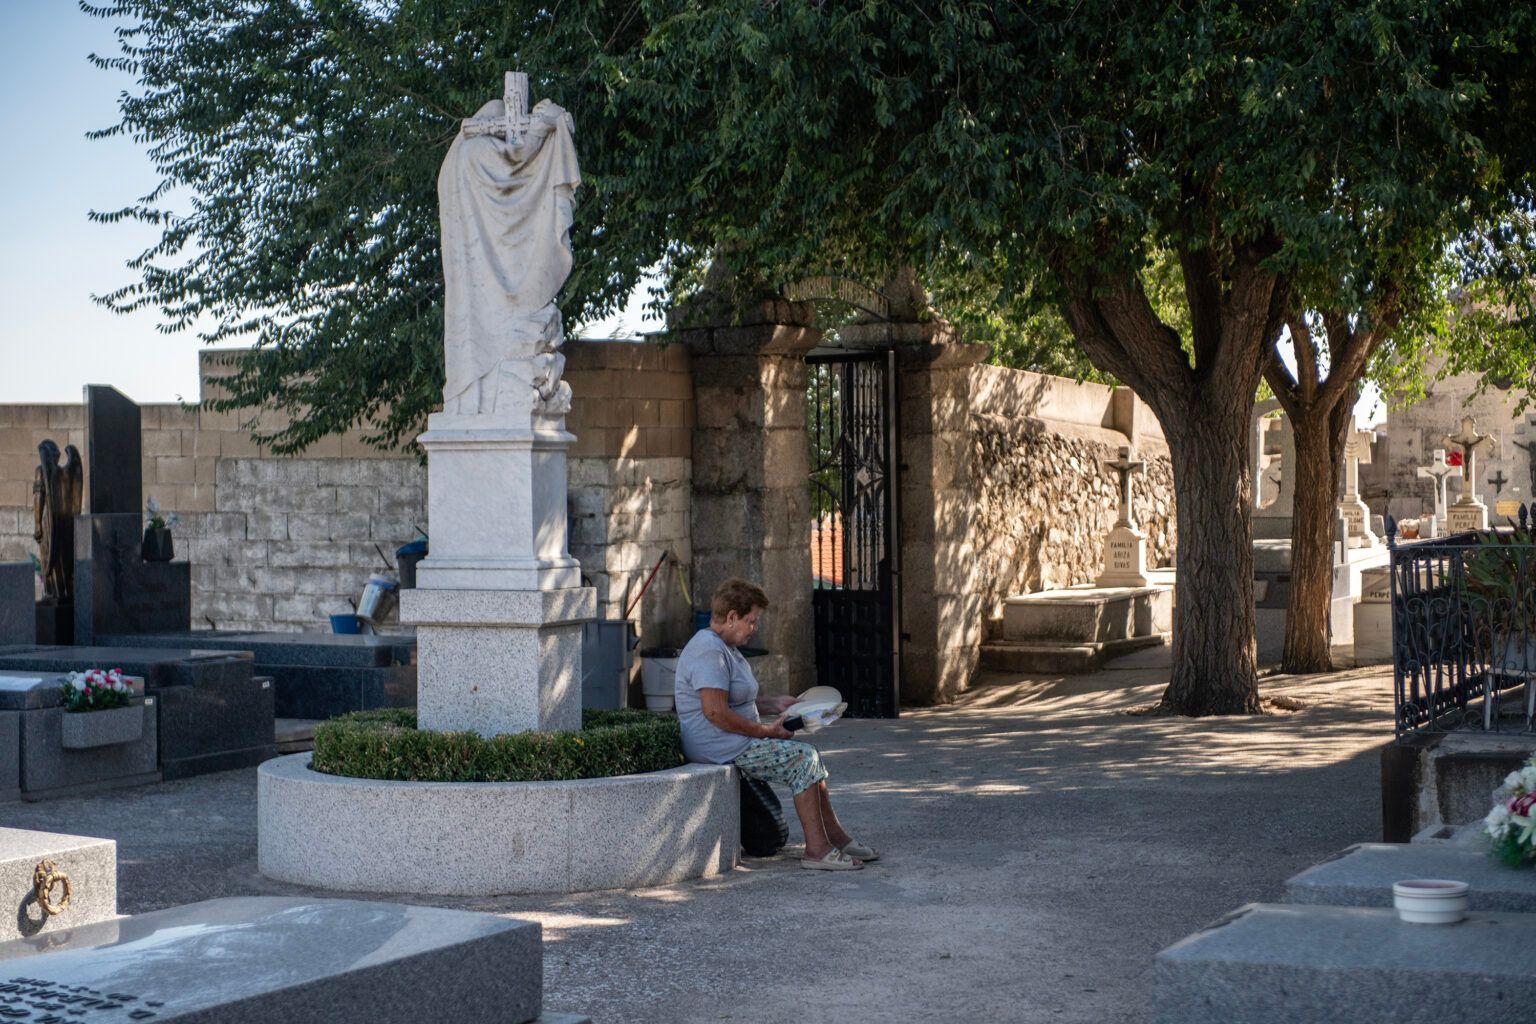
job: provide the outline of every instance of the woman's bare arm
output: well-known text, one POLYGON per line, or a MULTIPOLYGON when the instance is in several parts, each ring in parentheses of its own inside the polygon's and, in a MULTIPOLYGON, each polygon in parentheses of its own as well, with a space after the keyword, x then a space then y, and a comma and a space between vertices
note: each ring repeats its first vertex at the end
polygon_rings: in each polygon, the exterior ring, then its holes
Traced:
POLYGON ((702 713, 709 722, 724 731, 753 738, 771 738, 788 739, 793 735, 776 722, 753 722, 731 710, 725 689, 705 687, 698 690, 702 713))

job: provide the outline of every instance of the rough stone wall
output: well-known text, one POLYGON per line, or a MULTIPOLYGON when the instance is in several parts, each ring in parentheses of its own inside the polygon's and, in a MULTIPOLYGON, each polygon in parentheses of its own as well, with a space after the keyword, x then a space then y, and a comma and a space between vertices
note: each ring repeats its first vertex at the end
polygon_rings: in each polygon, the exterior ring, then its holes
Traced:
MULTIPOLYGON (((1104 538, 1114 524, 1118 509, 1117 477, 1101 464, 1115 458, 1120 441, 1083 437, 1037 421, 1021 421, 980 413, 972 417, 971 456, 977 486, 974 495, 975 532, 980 540, 974 581, 990 618, 1000 614, 1002 601, 1008 596, 1090 582, 1103 570, 1104 538)), ((1144 452, 1146 471, 1133 477, 1133 503, 1137 525, 1148 535, 1148 560, 1155 566, 1172 564, 1175 532, 1172 468, 1166 453, 1144 452)))

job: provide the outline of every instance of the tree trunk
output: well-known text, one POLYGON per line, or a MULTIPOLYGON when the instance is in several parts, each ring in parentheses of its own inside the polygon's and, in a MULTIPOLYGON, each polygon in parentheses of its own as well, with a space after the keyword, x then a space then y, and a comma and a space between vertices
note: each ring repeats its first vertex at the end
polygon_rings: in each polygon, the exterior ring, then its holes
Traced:
POLYGON ((1173 463, 1177 514, 1177 627, 1174 632, 1172 678, 1161 702, 1165 710, 1184 715, 1255 713, 1259 710, 1255 654, 1255 623, 1247 428, 1252 399, 1238 400, 1213 389, 1203 389, 1184 405, 1183 414, 1162 423, 1173 463))
POLYGON ((1329 408, 1304 408, 1292 421, 1296 457, 1291 560, 1291 586, 1287 609, 1282 670, 1291 673, 1316 673, 1332 671, 1330 618, 1333 583, 1333 562, 1338 484, 1343 452, 1343 436, 1353 413, 1353 399, 1348 395, 1329 408))

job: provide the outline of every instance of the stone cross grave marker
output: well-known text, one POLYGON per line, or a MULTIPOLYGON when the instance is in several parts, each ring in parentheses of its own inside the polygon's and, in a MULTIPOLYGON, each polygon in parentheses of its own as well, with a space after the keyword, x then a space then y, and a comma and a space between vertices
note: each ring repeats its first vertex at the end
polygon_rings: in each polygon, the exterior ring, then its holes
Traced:
POLYGON ((1278 429, 1270 429, 1277 420, 1267 415, 1280 407, 1276 400, 1271 399, 1255 404, 1253 430, 1250 436, 1254 486, 1254 515, 1267 518, 1289 517, 1293 514, 1295 465, 1294 433, 1289 417, 1282 414, 1278 419, 1278 429), (1268 473, 1276 482, 1275 498, 1266 505, 1260 504, 1263 489, 1262 478, 1265 472, 1264 457, 1267 453, 1266 444, 1272 433, 1278 442, 1279 456, 1268 466, 1268 473))
POLYGON ((1501 494, 1505 484, 1509 483, 1509 479, 1503 472, 1502 467, 1492 474, 1487 478, 1487 482, 1494 490, 1496 497, 1501 494))
POLYGON ((1345 472, 1344 494, 1339 503, 1339 510, 1349 525, 1351 536, 1362 540, 1365 547, 1377 543, 1378 539, 1371 528, 1369 509, 1359 496, 1359 467, 1361 463, 1370 464, 1372 457, 1371 445, 1377 437, 1375 430, 1351 428, 1346 435, 1344 444, 1345 472))
POLYGON ((1529 486, 1528 494, 1536 500, 1536 415, 1528 414, 1523 422, 1517 435, 1511 440, 1514 446, 1525 453, 1529 486))
POLYGON ((1146 535, 1136 527, 1133 513, 1132 474, 1145 471, 1145 462, 1136 458, 1135 450, 1130 446, 1120 446, 1116 460, 1106 460, 1102 465, 1118 474, 1119 494, 1119 508, 1116 522, 1106 539, 1105 552, 1105 567, 1097 581, 1098 586, 1113 587, 1140 587, 1148 585, 1149 580, 1145 574, 1146 554, 1146 535))
POLYGON ((1488 509, 1478 498, 1476 490, 1477 476, 1476 460, 1478 448, 1491 440, 1491 435, 1477 433, 1474 417, 1464 416, 1461 420, 1459 433, 1444 437, 1445 443, 1459 446, 1463 452, 1462 472, 1466 485, 1458 499, 1447 511, 1447 533, 1457 533, 1472 530, 1484 530, 1488 528, 1488 509))
POLYGON ((1448 464, 1445 448, 1434 449, 1431 465, 1416 468, 1416 475, 1420 478, 1434 480, 1434 519, 1443 526, 1448 508, 1448 478, 1462 476, 1462 468, 1448 464))

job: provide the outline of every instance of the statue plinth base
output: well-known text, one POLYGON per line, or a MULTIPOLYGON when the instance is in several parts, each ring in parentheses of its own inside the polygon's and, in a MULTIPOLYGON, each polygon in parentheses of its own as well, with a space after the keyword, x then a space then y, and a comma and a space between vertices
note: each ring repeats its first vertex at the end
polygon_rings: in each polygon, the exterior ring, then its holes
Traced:
POLYGON ((1376 544, 1379 539, 1371 528, 1371 516, 1368 506, 1356 495, 1346 495, 1337 506, 1339 514, 1346 521, 1350 537, 1363 538, 1368 546, 1376 544))
POLYGON ((1149 578, 1145 575, 1146 555, 1146 535, 1133 526, 1121 524, 1113 527, 1105 542, 1105 568, 1095 582, 1102 587, 1143 587, 1149 585, 1149 578))
POLYGON ((71 602, 59 603, 36 602, 36 614, 35 643, 40 646, 65 646, 72 645, 74 641, 74 606, 71 602))
POLYGON ((438 413, 429 419, 429 430, 417 439, 428 454, 428 512, 431 552, 417 567, 417 585, 420 589, 533 591, 580 587, 580 566, 567 550, 567 481, 566 450, 574 441, 560 418, 513 425, 488 416, 450 416, 438 413))
POLYGON ((593 587, 541 591, 437 590, 419 588, 401 593, 401 622, 416 624, 418 649, 418 720, 420 728, 444 731, 473 731, 485 736, 534 730, 575 730, 581 726, 581 624, 595 617, 596 599, 593 587))

